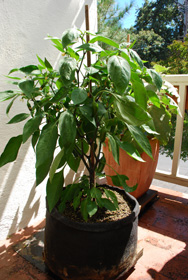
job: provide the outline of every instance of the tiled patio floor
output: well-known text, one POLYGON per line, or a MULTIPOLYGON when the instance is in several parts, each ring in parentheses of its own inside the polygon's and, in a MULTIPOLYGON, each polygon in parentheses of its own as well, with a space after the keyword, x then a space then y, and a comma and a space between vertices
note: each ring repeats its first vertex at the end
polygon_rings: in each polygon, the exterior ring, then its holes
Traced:
MULTIPOLYGON (((151 186, 152 189, 158 190, 160 199, 155 202, 139 219, 139 224, 138 235, 139 245, 143 250, 143 255, 138 261, 134 268, 126 279, 131 280, 148 280, 152 279, 161 280, 179 280, 188 279, 188 250, 187 246, 188 242, 188 195, 166 189, 151 186)), ((44 221, 34 227, 27 228, 13 235, 7 240, 0 243, 0 280, 53 280, 53 277, 40 271, 31 264, 16 253, 13 247, 14 245, 22 240, 26 239, 43 227, 44 227, 44 221)), ((121 280, 125 280, 124 276, 121 280)))

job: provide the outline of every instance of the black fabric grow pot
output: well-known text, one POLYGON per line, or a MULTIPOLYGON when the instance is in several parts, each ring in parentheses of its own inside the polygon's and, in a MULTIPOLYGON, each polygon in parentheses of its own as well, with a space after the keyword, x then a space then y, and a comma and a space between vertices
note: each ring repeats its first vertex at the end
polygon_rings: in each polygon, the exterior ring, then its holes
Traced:
POLYGON ((50 214, 47 209, 46 218, 44 254, 45 262, 51 271, 62 279, 89 280, 99 279, 110 280, 116 279, 120 275, 130 269, 135 256, 137 244, 137 233, 138 223, 139 205, 136 199, 122 190, 118 189, 118 192, 125 194, 133 207, 132 213, 127 217, 117 221, 108 223, 83 223, 75 222, 60 214, 55 208, 50 214))

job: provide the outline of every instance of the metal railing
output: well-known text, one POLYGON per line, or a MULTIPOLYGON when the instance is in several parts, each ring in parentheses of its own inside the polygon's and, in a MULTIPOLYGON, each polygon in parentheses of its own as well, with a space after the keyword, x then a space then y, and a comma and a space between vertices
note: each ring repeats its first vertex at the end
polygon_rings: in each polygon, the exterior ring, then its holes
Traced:
MULTIPOLYGON (((180 101, 179 105, 181 113, 181 117, 179 114, 177 117, 175 134, 174 149, 171 172, 167 172, 162 170, 156 170, 154 178, 159 180, 166 181, 172 183, 181 185, 186 186, 188 187, 188 176, 180 175, 179 172, 179 166, 181 150, 183 131, 184 118, 185 112, 186 102, 188 99, 188 75, 165 75, 165 80, 169 82, 175 86, 179 88, 180 101), (187 95, 187 100, 186 98, 187 95)), ((188 167, 188 161, 187 163, 187 169, 188 167)))

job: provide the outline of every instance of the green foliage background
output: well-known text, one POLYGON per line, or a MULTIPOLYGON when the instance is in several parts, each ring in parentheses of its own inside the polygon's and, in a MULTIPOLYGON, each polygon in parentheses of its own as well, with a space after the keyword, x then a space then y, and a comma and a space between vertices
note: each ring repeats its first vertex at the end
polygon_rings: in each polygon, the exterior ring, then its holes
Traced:
MULTIPOLYGON (((178 4, 176 0, 154 0, 150 1, 146 0, 141 8, 137 10, 135 25, 128 29, 122 27, 122 20, 126 21, 126 17, 127 15, 135 4, 134 2, 122 9, 117 5, 114 0, 98 0, 98 22, 99 32, 110 38, 114 38, 120 43, 127 42, 127 35, 130 34, 131 42, 132 44, 134 41, 134 48, 143 60, 148 62, 145 65, 150 66, 156 63, 165 66, 166 68, 165 74, 188 74, 188 35, 183 39, 183 25, 184 17, 183 10, 179 9, 178 4)), ((181 159, 185 161, 188 159, 188 116, 186 110, 185 114, 182 144, 181 159)), ((161 152, 172 158, 173 154, 176 120, 175 115, 172 120, 172 127, 171 138, 167 145, 161 147, 161 152)))

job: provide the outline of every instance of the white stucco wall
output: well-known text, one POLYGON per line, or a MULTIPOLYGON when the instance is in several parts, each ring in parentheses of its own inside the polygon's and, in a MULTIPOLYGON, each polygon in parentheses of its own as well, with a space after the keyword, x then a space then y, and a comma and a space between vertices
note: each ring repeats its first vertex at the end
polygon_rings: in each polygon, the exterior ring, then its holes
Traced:
MULTIPOLYGON (((89 5, 90 21, 90 31, 97 31, 97 0, 21 0, 17 1, 13 0, 2 0, 0 3, 0 91, 10 89, 12 85, 7 85, 7 81, 3 75, 7 75, 10 69, 24 66, 30 64, 38 64, 36 53, 42 58, 47 57, 51 64, 55 66, 58 56, 58 51, 52 46, 50 41, 44 39, 47 34, 54 36, 61 37, 62 32, 66 29, 75 26, 85 30, 85 4, 89 5)), ((17 159, 14 163, 8 164, 0 169, 0 240, 4 239, 9 235, 15 232, 19 229, 32 224, 41 220, 45 217, 45 181, 35 189, 35 156, 29 142, 22 146, 17 159)), ((1 154, 8 140, 12 137, 22 133, 21 125, 16 124, 7 125, 8 120, 19 112, 20 113, 26 111, 21 101, 17 101, 14 105, 8 117, 5 114, 8 102, 0 103, 0 154, 1 154)))

